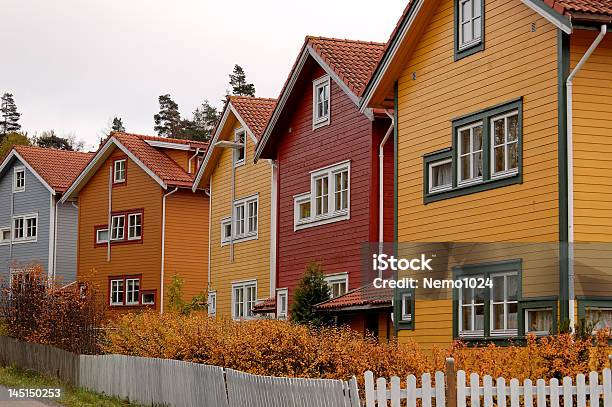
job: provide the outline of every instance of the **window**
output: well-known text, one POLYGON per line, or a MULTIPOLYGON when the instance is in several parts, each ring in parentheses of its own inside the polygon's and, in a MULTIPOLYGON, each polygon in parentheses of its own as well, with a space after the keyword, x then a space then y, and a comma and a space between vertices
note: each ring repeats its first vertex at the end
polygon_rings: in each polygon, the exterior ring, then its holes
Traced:
POLYGON ((594 324, 593 328, 595 332, 596 331, 607 328, 612 330, 612 307, 608 308, 594 307, 588 307, 586 314, 586 318, 594 324))
POLYGON ((328 75, 313 82, 313 129, 329 124, 330 120, 330 79, 328 75))
POLYGON ((11 239, 11 229, 9 228, 1 228, 0 231, 0 244, 2 244, 9 243, 11 239))
MULTIPOLYGON (((113 306, 124 306, 122 305, 132 306, 144 304, 144 299, 141 304, 141 277, 115 277, 110 279, 109 285, 110 291, 110 305, 113 306)), ((147 301, 147 305, 151 305, 150 301, 155 301, 155 296, 154 292, 142 292, 142 297, 147 301)))
POLYGON ((226 218, 221 220, 221 243, 226 243, 230 241, 231 239, 232 231, 232 227, 231 218, 226 218))
POLYGON ((210 292, 208 295, 208 314, 212 316, 216 316, 216 292, 210 292))
POLYGON ((539 336, 548 334, 553 332, 553 323, 554 319, 553 314, 553 308, 542 308, 538 309, 525 309, 525 333, 530 334, 534 334, 539 336))
POLYGON ((277 317, 279 319, 283 319, 287 318, 288 312, 288 289, 278 289, 276 295, 277 317))
POLYGON ((155 303, 155 292, 142 292, 141 295, 141 305, 154 305, 155 303))
POLYGON ((443 191, 452 188, 452 175, 451 171, 452 165, 452 159, 446 159, 439 161, 430 163, 428 166, 429 178, 429 188, 428 186, 429 193, 433 193, 443 191))
POLYGON ((483 14, 484 8, 484 0, 455 0, 455 61, 466 57, 484 49, 484 18, 483 14))
POLYGON ((139 301, 140 283, 140 279, 136 278, 125 279, 126 285, 126 305, 138 305, 139 301))
POLYGON ((239 319, 252 318, 253 314, 252 309, 256 302, 257 285, 256 281, 251 281, 247 282, 237 283, 232 284, 232 313, 234 319, 239 319))
POLYGON ((409 293, 402 293, 401 296, 401 321, 406 322, 410 322, 412 319, 412 295, 409 293))
MULTIPOLYGON (((36 241, 37 237, 37 222, 38 218, 37 214, 32 214, 28 215, 21 215, 13 217, 13 241, 17 242, 36 241)), ((6 236, 5 231, 2 237, 5 238, 6 236)))
POLYGON ((21 192, 25 191, 25 168, 23 167, 15 167, 14 170, 13 191, 14 192, 21 192))
POLYGON ((243 130, 238 130, 235 134, 235 138, 234 141, 242 146, 234 148, 234 165, 236 166, 244 164, 245 160, 245 156, 246 150, 245 146, 246 136, 245 138, 246 132, 243 130))
POLYGON ((113 179, 113 183, 117 184, 120 183, 124 183, 126 180, 126 166, 127 160, 125 159, 121 159, 119 160, 115 160, 113 164, 114 171, 113 172, 114 174, 113 179))
POLYGON ((498 105, 482 111, 454 119, 452 123, 452 147, 424 155, 424 203, 427 203, 514 184, 522 183, 522 98, 498 105))
POLYGON ((491 149, 492 177, 518 172, 518 112, 513 112, 508 114, 491 119, 492 136, 491 139, 492 144, 491 149))
POLYGON ((340 274, 326 275, 325 279, 330 288, 331 298, 335 298, 345 294, 348 289, 348 273, 338 273, 340 274))
POLYGON ((497 334, 506 335, 506 334, 515 335, 518 329, 518 277, 517 273, 509 273, 505 274, 492 275, 491 302, 491 335, 497 334))
POLYGON ((124 279, 117 279, 115 280, 111 280, 110 285, 110 305, 123 305, 124 301, 124 279))
POLYGON ((311 192, 294 196, 294 228, 297 230, 303 227, 309 227, 332 222, 349 219, 350 197, 350 162, 344 162, 311 172, 311 192))
POLYGON ((455 326, 455 335, 462 338, 516 337, 519 333, 519 325, 524 320, 519 312, 521 264, 520 259, 493 263, 458 266, 454 268, 455 280, 461 282, 462 287, 454 290, 457 300, 455 305, 457 320, 455 326))
POLYGON ((483 150, 482 143, 482 123, 474 123, 458 130, 458 140, 457 144, 458 148, 458 183, 467 183, 482 180, 483 170, 482 154, 483 150))
POLYGON ((117 216, 112 216, 111 239, 112 241, 120 240, 124 240, 125 234, 125 215, 121 215, 117 216))
POLYGON ((128 240, 137 240, 141 239, 142 235, 142 213, 137 213, 133 214, 128 214, 128 240))
POLYGON ((238 241, 248 239, 257 238, 258 226, 258 195, 238 200, 234 202, 234 212, 233 227, 231 218, 226 218, 221 220, 222 236, 221 242, 226 243, 233 239, 234 241, 238 241))

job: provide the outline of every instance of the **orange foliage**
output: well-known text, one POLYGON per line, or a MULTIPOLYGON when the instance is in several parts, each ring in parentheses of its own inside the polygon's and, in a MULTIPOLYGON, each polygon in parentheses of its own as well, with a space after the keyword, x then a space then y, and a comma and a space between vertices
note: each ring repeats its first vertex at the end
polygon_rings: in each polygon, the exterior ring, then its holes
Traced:
POLYGON ((608 345, 609 332, 601 332, 595 341, 578 339, 568 334, 539 339, 530 336, 527 345, 469 347, 459 341, 448 348, 424 352, 415 342, 392 343, 378 343, 373 337, 366 337, 345 327, 336 327, 312 329, 289 322, 274 320, 256 320, 240 322, 213 319, 202 313, 183 315, 168 313, 161 316, 150 311, 140 314, 127 314, 116 320, 108 331, 104 348, 105 352, 147 357, 168 358, 227 367, 255 374, 294 377, 347 379, 354 375, 361 379, 365 370, 372 370, 377 377, 417 375, 444 369, 445 357, 455 357, 457 369, 497 376, 538 379, 601 369, 607 362, 607 356, 612 350, 608 345))

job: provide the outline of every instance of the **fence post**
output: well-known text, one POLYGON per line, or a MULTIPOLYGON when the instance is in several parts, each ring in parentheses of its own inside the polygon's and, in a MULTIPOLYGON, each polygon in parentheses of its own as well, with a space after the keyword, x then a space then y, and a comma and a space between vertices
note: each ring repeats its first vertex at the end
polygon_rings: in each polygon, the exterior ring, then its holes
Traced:
POLYGON ((446 407, 457 407, 457 381, 455 363, 454 358, 450 357, 446 359, 446 378, 447 390, 446 397, 447 395, 447 400, 446 407))

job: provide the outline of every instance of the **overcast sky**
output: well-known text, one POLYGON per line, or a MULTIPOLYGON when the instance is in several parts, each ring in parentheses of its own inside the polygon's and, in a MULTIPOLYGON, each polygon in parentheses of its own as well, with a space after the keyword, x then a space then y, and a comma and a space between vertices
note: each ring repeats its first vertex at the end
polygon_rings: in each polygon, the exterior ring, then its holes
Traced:
POLYGON ((276 98, 307 34, 383 42, 387 40, 408 0, 386 0, 378 2, 358 0, 317 0, 299 1, 277 0, 172 0, 0 0, 0 91, 13 93, 20 113, 22 128, 30 134, 50 129, 64 135, 73 134, 91 146, 96 144, 112 117, 121 116, 128 131, 153 135, 153 116, 158 110, 157 96, 168 92, 179 105, 182 115, 187 116, 206 98, 219 107, 228 86, 228 75, 236 62, 245 69, 249 81, 255 83, 257 96, 276 98))

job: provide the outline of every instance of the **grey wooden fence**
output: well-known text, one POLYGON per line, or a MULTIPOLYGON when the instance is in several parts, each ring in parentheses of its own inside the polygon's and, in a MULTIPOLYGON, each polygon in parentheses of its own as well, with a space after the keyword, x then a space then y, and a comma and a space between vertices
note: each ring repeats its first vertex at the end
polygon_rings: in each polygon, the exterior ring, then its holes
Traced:
POLYGON ((59 378, 63 381, 77 386, 79 380, 79 355, 62 350, 54 347, 32 343, 24 342, 8 337, 0 336, 0 361, 4 366, 11 365, 15 365, 21 368, 36 371, 59 378))
POLYGON ((226 381, 229 403, 230 407, 360 407, 356 379, 354 378, 349 382, 338 380, 290 378, 284 378, 254 375, 226 368, 226 381))

